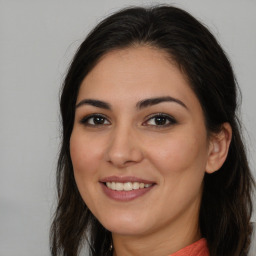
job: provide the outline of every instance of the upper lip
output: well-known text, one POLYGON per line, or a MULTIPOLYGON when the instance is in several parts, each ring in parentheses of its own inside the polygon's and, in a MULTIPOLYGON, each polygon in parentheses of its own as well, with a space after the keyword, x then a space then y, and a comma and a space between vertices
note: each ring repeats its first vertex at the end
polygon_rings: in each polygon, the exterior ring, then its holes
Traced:
POLYGON ((156 182, 140 178, 133 176, 109 176, 101 179, 100 178, 100 182, 104 183, 109 182, 119 182, 123 183, 130 182, 137 182, 147 184, 153 184, 156 182))

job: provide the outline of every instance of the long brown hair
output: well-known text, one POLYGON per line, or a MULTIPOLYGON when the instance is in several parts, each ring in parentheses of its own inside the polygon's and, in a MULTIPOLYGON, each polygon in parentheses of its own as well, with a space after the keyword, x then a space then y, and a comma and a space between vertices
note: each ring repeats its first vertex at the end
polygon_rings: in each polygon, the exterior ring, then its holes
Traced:
POLYGON ((200 213, 200 227, 202 235, 207 239, 211 256, 235 256, 246 255, 251 233, 250 220, 252 210, 251 191, 254 184, 252 176, 250 172, 237 116, 237 95, 239 91, 230 63, 222 49, 214 37, 206 27, 185 11, 171 6, 158 6, 149 8, 134 7, 121 10, 102 21, 86 38, 78 50, 72 62, 63 85, 60 103, 62 122, 62 141, 57 170, 58 203, 51 230, 51 252, 53 256, 77 256, 82 245, 86 242, 91 256, 107 255, 111 244, 111 233, 102 226, 92 214, 80 196, 74 179, 72 163, 70 158, 69 143, 74 121, 75 105, 80 85, 83 79, 96 64, 102 56, 112 50, 128 47, 134 44, 149 45, 165 51, 177 64, 188 79, 191 87, 197 96, 203 108, 206 126, 209 132, 216 132, 224 122, 230 123, 233 135, 227 159, 219 171, 212 174, 205 174, 203 194, 200 213))

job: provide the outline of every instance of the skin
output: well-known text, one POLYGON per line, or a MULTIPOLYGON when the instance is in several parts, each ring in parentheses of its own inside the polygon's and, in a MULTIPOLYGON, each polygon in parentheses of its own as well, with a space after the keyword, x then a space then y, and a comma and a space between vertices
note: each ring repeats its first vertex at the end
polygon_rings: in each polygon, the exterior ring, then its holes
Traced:
POLYGON ((169 255, 194 242, 201 238, 198 220, 201 199, 204 173, 216 171, 225 160, 231 136, 231 130, 228 124, 224 124, 221 133, 215 136, 209 136, 205 126, 203 113, 200 103, 188 83, 185 77, 180 71, 166 56, 162 51, 144 46, 137 46, 111 52, 105 55, 85 78, 82 83, 78 94, 74 125, 70 141, 70 150, 76 182, 81 195, 87 206, 104 227, 112 232, 114 247, 114 255, 122 256, 135 255, 169 255), (111 199, 103 192, 100 180, 110 176, 133 176, 154 182, 155 184, 149 192, 133 200, 122 202, 111 199), (138 102, 146 99, 169 96, 181 102, 163 102, 138 109, 138 102), (86 99, 99 100, 111 105, 110 109, 80 103, 86 99), (97 113, 104 116, 102 125, 95 125, 95 119, 91 118, 84 122, 86 116, 97 113), (171 121, 163 119, 164 125, 157 125, 155 117, 159 112, 172 117, 171 121))

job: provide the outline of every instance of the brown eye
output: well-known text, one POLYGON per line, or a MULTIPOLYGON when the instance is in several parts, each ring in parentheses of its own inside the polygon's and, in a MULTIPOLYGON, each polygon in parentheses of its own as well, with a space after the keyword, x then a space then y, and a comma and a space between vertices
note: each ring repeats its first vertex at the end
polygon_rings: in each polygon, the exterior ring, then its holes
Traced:
POLYGON ((92 126, 96 126, 109 125, 110 123, 106 117, 102 115, 96 114, 92 115, 90 115, 82 119, 80 122, 81 123, 85 125, 92 126))
POLYGON ((158 115, 151 116, 147 121, 143 123, 143 125, 156 126, 164 127, 175 124, 177 123, 175 119, 172 117, 168 115, 164 114, 156 114, 158 115))
POLYGON ((168 121, 166 117, 158 116, 160 117, 155 117, 154 119, 154 123, 157 125, 165 125, 169 122, 168 121))

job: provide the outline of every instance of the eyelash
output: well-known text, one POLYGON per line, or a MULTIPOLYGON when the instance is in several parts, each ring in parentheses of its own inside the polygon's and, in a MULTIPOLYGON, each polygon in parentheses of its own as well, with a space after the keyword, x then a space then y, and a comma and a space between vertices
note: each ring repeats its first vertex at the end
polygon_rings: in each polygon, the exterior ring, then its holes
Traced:
MULTIPOLYGON (((85 117, 80 120, 80 123, 86 126, 96 127, 100 127, 102 126, 111 124, 106 116, 102 114, 91 114, 85 117), (101 118, 104 123, 100 124, 95 124, 95 118, 101 118), (91 118, 93 120, 94 124, 90 124, 89 122, 91 118), (106 120, 108 123, 109 124, 104 124, 105 122, 106 120)), ((177 124, 177 123, 176 119, 169 115, 162 113, 157 113, 153 114, 146 118, 148 119, 142 123, 142 126, 147 126, 147 122, 148 122, 151 120, 158 118, 160 118, 165 119, 161 121, 169 122, 167 124, 155 125, 148 125, 150 126, 159 129, 171 126, 172 125, 177 124)))
MULTIPOLYGON (((91 114, 87 116, 86 116, 80 120, 80 123, 86 126, 96 127, 99 126, 103 126, 107 124, 90 124, 89 121, 90 119, 94 119, 95 122, 95 118, 100 118, 104 119, 104 123, 107 119, 108 120, 106 116, 101 114, 91 114)), ((109 120, 108 122, 110 123, 109 120)))
POLYGON ((166 123, 167 122, 168 122, 167 124, 159 125, 149 125, 157 129, 159 129, 171 126, 175 124, 177 124, 177 122, 175 118, 169 115, 162 113, 156 113, 151 115, 150 116, 146 118, 148 119, 142 124, 143 126, 146 125, 144 126, 148 125, 144 123, 151 121, 149 120, 152 120, 158 118, 164 118, 166 123))

